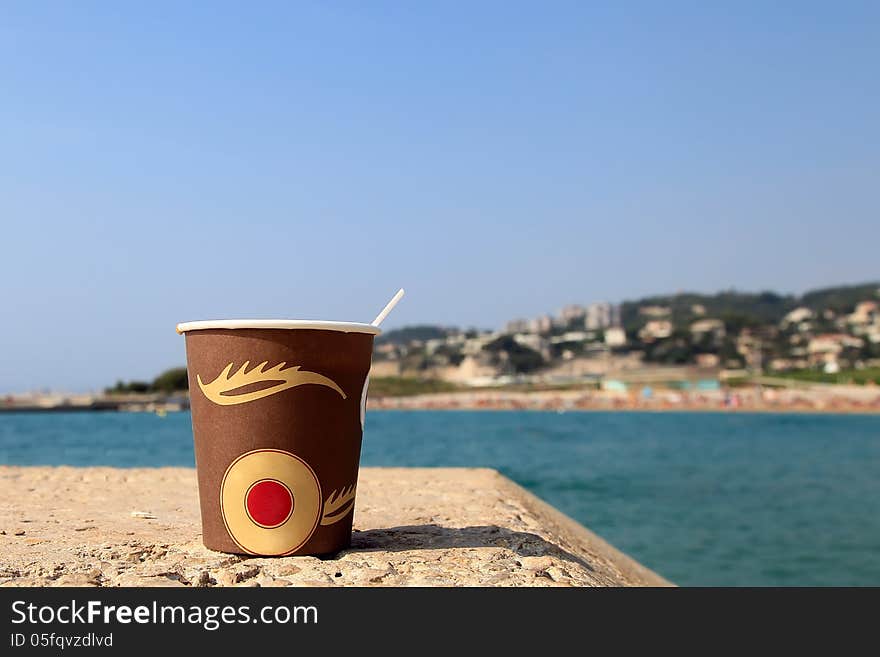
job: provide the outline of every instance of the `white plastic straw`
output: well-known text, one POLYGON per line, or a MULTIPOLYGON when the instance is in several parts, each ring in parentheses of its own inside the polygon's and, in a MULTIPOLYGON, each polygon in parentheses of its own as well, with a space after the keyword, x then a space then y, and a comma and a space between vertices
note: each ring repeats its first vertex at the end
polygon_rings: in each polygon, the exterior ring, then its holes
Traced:
POLYGON ((371 325, 378 327, 381 323, 389 314, 404 295, 404 290, 402 287, 392 298, 373 321, 371 325))

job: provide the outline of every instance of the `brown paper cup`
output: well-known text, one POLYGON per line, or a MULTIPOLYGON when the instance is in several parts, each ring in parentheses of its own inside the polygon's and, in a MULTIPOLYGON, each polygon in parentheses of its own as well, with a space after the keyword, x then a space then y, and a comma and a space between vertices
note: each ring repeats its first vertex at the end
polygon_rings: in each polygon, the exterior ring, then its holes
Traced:
POLYGON ((233 320, 179 324, 178 331, 185 334, 195 452, 205 547, 225 552, 258 555, 297 555, 333 553, 350 545, 364 415, 373 340, 379 330, 369 325, 331 322, 233 320))

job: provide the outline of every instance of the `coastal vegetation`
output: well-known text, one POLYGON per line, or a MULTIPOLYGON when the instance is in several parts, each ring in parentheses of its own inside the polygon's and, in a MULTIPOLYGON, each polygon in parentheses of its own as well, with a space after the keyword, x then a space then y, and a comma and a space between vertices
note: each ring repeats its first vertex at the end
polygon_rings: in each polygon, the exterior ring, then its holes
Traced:
POLYGON ((491 354, 490 362, 497 366, 505 365, 516 374, 526 374, 540 369, 544 364, 544 359, 540 353, 532 348, 517 341, 511 335, 502 335, 484 346, 484 350, 491 354))
POLYGON ((371 397, 379 397, 383 396, 394 397, 412 396, 416 395, 447 392, 453 392, 461 389, 460 386, 445 381, 434 379, 421 379, 413 377, 375 377, 370 380, 369 393, 371 397))
POLYGON ((651 307, 669 309, 668 316, 676 323, 683 326, 704 316, 717 317, 723 320, 728 331, 734 332, 746 328, 781 322, 786 314, 799 307, 804 307, 816 313, 827 311, 837 314, 849 312, 860 302, 869 299, 876 299, 879 282, 824 288, 807 292, 802 295, 784 295, 769 291, 751 293, 732 290, 709 294, 682 292, 672 295, 656 295, 633 301, 626 301, 621 304, 621 318, 623 327, 629 332, 638 330, 645 322, 641 309, 651 307))
POLYGON ((105 389, 106 394, 128 394, 135 393, 139 394, 154 393, 160 393, 169 394, 188 390, 188 384, 187 371, 185 367, 176 367, 164 371, 151 381, 140 381, 136 380, 125 382, 119 381, 112 387, 105 389))
POLYGON ((386 344, 407 344, 415 340, 421 341, 444 338, 449 334, 456 330, 433 325, 413 325, 386 332, 377 337, 375 341, 377 345, 386 344))
POLYGON ((867 367, 869 368, 841 370, 835 373, 829 373, 813 370, 797 370, 779 373, 774 376, 781 378, 810 383, 840 384, 855 385, 867 385, 871 384, 880 385, 880 367, 867 367))

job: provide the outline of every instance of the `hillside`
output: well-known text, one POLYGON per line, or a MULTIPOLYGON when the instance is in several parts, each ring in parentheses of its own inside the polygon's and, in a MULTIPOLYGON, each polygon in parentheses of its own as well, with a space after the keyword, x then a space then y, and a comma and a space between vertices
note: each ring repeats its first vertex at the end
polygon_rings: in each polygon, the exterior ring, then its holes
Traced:
POLYGON ((880 282, 869 283, 812 290, 802 295, 783 295, 770 291, 751 293, 732 290, 711 294, 703 294, 684 292, 672 295, 653 296, 634 301, 626 301, 621 304, 621 322, 627 331, 637 330, 644 322, 645 318, 639 309, 652 306, 668 308, 671 312, 669 317, 675 326, 684 326, 701 316, 720 318, 731 328, 777 323, 789 312, 795 308, 804 306, 816 311, 830 309, 836 312, 851 312, 856 303, 864 299, 876 298, 880 282), (694 312, 702 306, 703 313, 694 312))
POLYGON ((851 311, 857 302, 867 299, 879 298, 880 282, 874 282, 865 284, 834 287, 819 289, 805 293, 800 300, 800 305, 806 306, 815 311, 827 308, 839 313, 851 311))
MULTIPOLYGON (((795 308, 804 306, 816 311, 830 309, 837 313, 851 312, 856 303, 865 299, 878 298, 879 281, 853 285, 832 287, 808 291, 802 295, 780 294, 772 291, 746 292, 731 290, 711 294, 688 292, 664 295, 658 295, 621 302, 621 323, 628 332, 636 330, 644 324, 646 318, 639 309, 654 306, 669 309, 672 322, 677 326, 685 326, 702 316, 722 319, 732 328, 778 323, 786 314, 795 308)), ((405 345, 413 341, 440 339, 459 333, 458 329, 433 325, 414 325, 388 331, 375 340, 377 344, 405 345)))
POLYGON ((798 306, 798 299, 793 296, 783 296, 769 291, 757 293, 745 293, 733 291, 727 291, 711 295, 692 293, 648 297, 637 301, 626 301, 621 304, 621 320, 624 328, 628 331, 635 330, 644 323, 645 318, 640 312, 640 308, 655 306, 669 308, 671 312, 669 317, 675 325, 686 325, 700 316, 716 317, 728 323, 735 322, 741 325, 757 325, 777 322, 788 312, 798 306), (694 312, 699 305, 705 310, 701 313, 694 312))
POLYGON ((880 366, 880 312, 876 304, 864 303, 855 314, 857 304, 880 300, 880 282, 813 290, 801 295, 729 290, 711 294, 688 292, 652 296, 615 306, 603 303, 567 306, 557 315, 510 322, 502 332, 463 332, 439 326, 418 326, 395 330, 383 337, 378 351, 383 361, 398 361, 398 370, 415 377, 431 375, 483 381, 494 376, 525 377, 554 371, 562 377, 592 375, 609 368, 614 358, 646 366, 698 366, 704 368, 748 369, 781 372, 808 370, 833 374, 847 370, 880 366), (781 322, 790 312, 806 306, 795 323, 781 322), (449 372, 467 361, 465 370, 449 372), (625 331, 611 331, 620 325, 625 331))
POLYGON ((442 339, 455 332, 456 330, 434 325, 414 325, 388 331, 379 336, 375 341, 377 345, 386 344, 404 345, 414 341, 418 341, 422 342, 433 339, 442 339))

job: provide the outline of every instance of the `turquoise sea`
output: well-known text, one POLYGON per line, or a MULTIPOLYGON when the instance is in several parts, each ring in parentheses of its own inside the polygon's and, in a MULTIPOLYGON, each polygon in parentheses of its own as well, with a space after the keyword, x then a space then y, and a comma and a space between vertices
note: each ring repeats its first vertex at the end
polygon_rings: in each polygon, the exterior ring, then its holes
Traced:
MULTIPOLYGON (((365 465, 443 466, 489 466, 497 469, 592 529, 627 553, 681 585, 880 585, 880 416, 794 414, 586 412, 557 413, 500 411, 376 411, 368 413, 362 460, 365 465)), ((149 414, 101 413, 41 414, 0 414, 0 463, 16 465, 48 464, 133 466, 194 465, 189 413, 173 413, 164 418, 149 414)))

